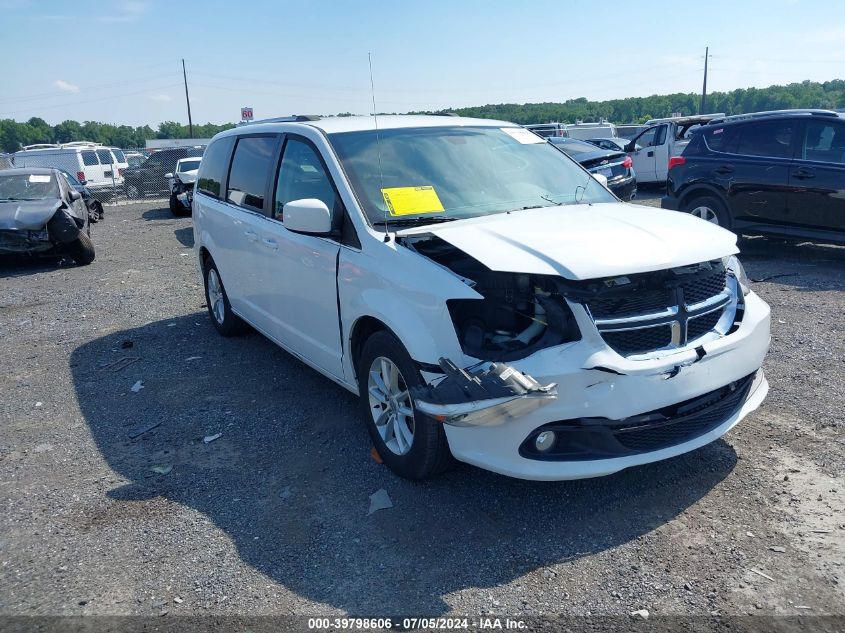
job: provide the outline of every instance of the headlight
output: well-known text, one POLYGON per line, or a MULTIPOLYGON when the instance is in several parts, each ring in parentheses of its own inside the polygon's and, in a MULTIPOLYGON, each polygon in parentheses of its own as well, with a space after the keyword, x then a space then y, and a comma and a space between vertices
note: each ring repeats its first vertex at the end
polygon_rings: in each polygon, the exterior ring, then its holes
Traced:
POLYGON ((736 256, 723 257, 723 262, 725 267, 736 279, 742 291, 743 296, 747 296, 751 292, 749 279, 742 264, 736 256))

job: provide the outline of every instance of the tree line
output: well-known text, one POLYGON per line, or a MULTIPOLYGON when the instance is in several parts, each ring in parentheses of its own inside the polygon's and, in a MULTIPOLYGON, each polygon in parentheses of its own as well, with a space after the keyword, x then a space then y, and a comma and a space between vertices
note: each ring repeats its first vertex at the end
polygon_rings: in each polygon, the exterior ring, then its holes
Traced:
MULTIPOLYGON (((601 101, 590 101, 583 97, 562 102, 515 104, 495 104, 453 109, 447 109, 463 116, 501 119, 523 124, 558 122, 595 121, 604 118, 617 123, 641 123, 651 118, 665 117, 677 112, 687 115, 699 113, 700 95, 693 93, 668 94, 601 101)), ((189 138, 189 126, 171 121, 161 123, 156 130, 147 125, 136 127, 88 121, 81 123, 69 119, 52 127, 42 119, 34 117, 25 122, 18 122, 11 119, 0 120, 0 151, 15 152, 22 146, 37 143, 59 143, 84 140, 125 148, 143 147, 147 139, 189 138)), ((830 109, 845 108, 845 81, 837 79, 821 83, 808 81, 764 88, 737 89, 729 92, 713 92, 707 96, 706 108, 708 112, 722 112, 729 115, 768 110, 799 108, 819 108, 830 109)), ((194 138, 209 138, 218 132, 233 127, 232 123, 219 125, 208 123, 194 126, 194 138)), ((337 116, 350 116, 345 112, 337 116)))
MULTIPOLYGON (((631 123, 643 123, 649 119, 670 116, 673 112, 685 115, 699 114, 701 94, 689 93, 668 94, 601 101, 590 101, 585 98, 579 98, 557 103, 499 104, 459 108, 450 110, 462 116, 501 119, 525 125, 550 122, 571 123, 578 121, 597 121, 603 118, 618 124, 631 123)), ((741 114, 760 111, 799 108, 815 108, 830 109, 845 108, 845 81, 836 79, 822 83, 807 81, 782 86, 776 85, 765 88, 738 89, 727 92, 714 92, 707 95, 706 106, 707 113, 741 114)))
MULTIPOLYGON (((72 120, 67 120, 52 126, 39 117, 33 117, 25 122, 18 122, 11 119, 0 120, 0 151, 12 153, 18 150, 23 146, 38 143, 63 143, 75 141, 90 141, 126 149, 133 148, 144 148, 146 139, 161 139, 190 138, 189 127, 176 122, 169 121, 161 123, 155 130, 148 125, 135 127, 88 121, 82 123, 72 120)), ((220 131, 231 128, 233 124, 216 124, 193 125, 193 138, 210 138, 220 131)))

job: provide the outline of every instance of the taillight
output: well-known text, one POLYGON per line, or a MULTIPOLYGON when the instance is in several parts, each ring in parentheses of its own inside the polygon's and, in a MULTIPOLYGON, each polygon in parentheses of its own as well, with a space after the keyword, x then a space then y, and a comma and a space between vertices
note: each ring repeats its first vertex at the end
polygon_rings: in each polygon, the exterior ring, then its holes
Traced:
POLYGON ((684 165, 686 161, 683 156, 676 156, 670 158, 668 164, 668 170, 672 170, 674 167, 684 165))
POLYGON ((82 182, 86 180, 84 171, 77 171, 76 173, 76 177, 78 181, 82 182))
POLYGON ((118 169, 119 177, 123 177, 125 169, 126 168, 120 168, 118 169))
POLYGON ((622 164, 623 168, 629 169, 633 166, 633 162, 631 157, 627 155, 622 164))

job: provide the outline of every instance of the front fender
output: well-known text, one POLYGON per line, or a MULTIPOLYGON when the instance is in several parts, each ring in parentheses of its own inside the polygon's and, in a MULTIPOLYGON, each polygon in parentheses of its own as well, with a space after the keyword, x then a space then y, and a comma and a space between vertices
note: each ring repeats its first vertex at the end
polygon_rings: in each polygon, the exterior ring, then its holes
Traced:
POLYGON ((421 363, 436 365, 440 357, 462 358, 462 352, 445 300, 453 298, 480 298, 478 294, 451 272, 393 241, 388 244, 366 244, 369 248, 365 251, 341 248, 338 275, 338 292, 344 350, 344 374, 354 385, 355 371, 352 349, 352 336, 359 320, 365 317, 375 318, 386 326, 397 336, 413 359, 421 363))
POLYGON ((394 294, 381 289, 373 289, 362 293, 361 297, 362 307, 367 306, 367 312, 359 314, 351 324, 346 338, 348 348, 354 327, 360 318, 372 317, 384 323, 400 340, 413 359, 419 362, 436 365, 441 356, 454 357, 461 354, 460 346, 445 304, 425 308, 408 304, 394 294))
POLYGON ((66 209, 60 208, 47 223, 47 230, 52 240, 62 243, 70 243, 75 241, 79 238, 80 228, 75 220, 66 209))

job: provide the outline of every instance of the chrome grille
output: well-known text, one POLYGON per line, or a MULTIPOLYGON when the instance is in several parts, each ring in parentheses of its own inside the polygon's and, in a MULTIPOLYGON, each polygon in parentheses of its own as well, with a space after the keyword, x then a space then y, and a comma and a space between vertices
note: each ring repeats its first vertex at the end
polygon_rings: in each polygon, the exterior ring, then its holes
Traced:
POLYGON ((714 330, 718 325, 728 307, 735 304, 727 273, 719 260, 686 267, 599 281, 595 283, 590 295, 583 301, 603 338, 609 346, 622 355, 640 354, 666 348, 680 347, 714 330))
POLYGON ((694 305, 722 292, 726 286, 726 272, 723 267, 721 270, 715 270, 711 274, 680 284, 684 294, 684 300, 687 305, 694 305))

